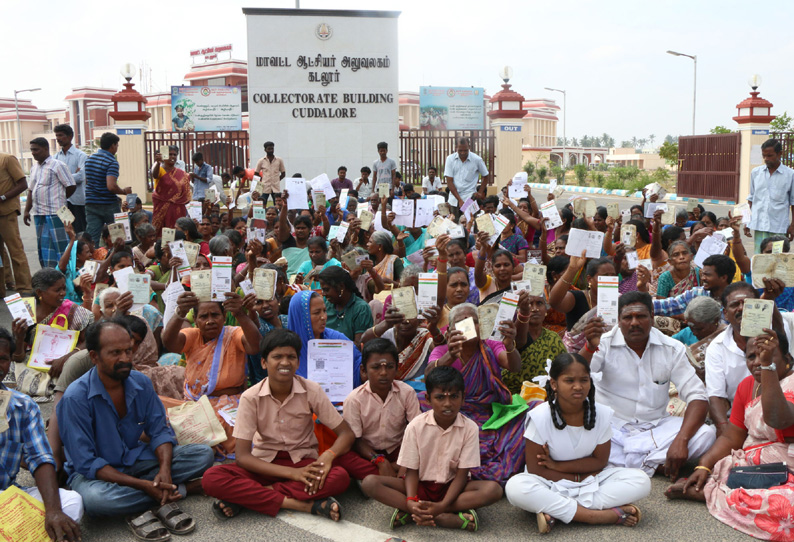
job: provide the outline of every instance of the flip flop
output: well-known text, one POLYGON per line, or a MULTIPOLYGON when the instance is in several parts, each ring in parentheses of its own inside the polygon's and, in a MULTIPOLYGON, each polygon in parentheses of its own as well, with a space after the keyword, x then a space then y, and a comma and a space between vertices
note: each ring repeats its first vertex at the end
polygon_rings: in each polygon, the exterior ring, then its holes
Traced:
POLYGON ((323 500, 316 500, 312 505, 311 510, 311 514, 328 518, 334 520, 331 516, 331 506, 335 503, 337 506, 339 517, 338 521, 342 520, 342 508, 340 502, 333 497, 329 497, 323 500))
POLYGON ((551 531, 557 521, 553 518, 548 519, 547 521, 544 513, 536 513, 537 519, 538 529, 540 534, 547 534, 551 531))
POLYGON ((128 516, 125 520, 127 525, 135 537, 139 540, 150 542, 165 542, 171 540, 171 535, 167 529, 157 517, 153 514, 151 510, 147 511, 137 516, 128 516))
POLYGON ((401 511, 399 508, 395 508, 393 513, 391 517, 390 525, 390 529, 393 530, 399 527, 404 526, 408 523, 411 515, 409 513, 401 511), (401 518, 399 515, 403 514, 401 518))
POLYGON ((215 501, 212 505, 212 511, 215 516, 219 519, 224 520, 228 520, 234 518, 242 512, 242 506, 235 504, 223 501, 215 501), (232 511, 232 515, 228 517, 221 506, 221 504, 232 511))
POLYGON ((627 519, 632 516, 636 516, 637 522, 634 526, 639 525, 641 520, 642 516, 641 510, 634 504, 630 504, 632 503, 623 506, 630 506, 634 508, 636 512, 635 514, 630 514, 626 512, 620 507, 614 507, 610 509, 619 517, 615 523, 619 525, 624 525, 627 519))
POLYGON ((468 530, 467 528, 470 523, 474 523, 474 528, 472 532, 477 532, 479 527, 478 522, 478 515, 474 509, 470 509, 464 512, 459 512, 458 515, 463 522, 462 526, 459 528, 462 530, 468 530), (473 519, 469 520, 465 518, 464 513, 471 515, 473 519))
POLYGON ((153 510, 154 515, 162 522, 171 534, 180 535, 185 535, 196 529, 196 523, 193 518, 181 510, 178 504, 171 502, 153 510))

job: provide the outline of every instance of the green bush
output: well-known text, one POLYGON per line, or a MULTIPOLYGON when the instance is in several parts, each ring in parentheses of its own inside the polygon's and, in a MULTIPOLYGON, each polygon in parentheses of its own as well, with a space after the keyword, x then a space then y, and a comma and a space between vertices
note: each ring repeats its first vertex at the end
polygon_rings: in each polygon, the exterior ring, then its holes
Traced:
POLYGON ((607 179, 603 173, 596 171, 591 172, 591 177, 592 183, 596 186, 600 187, 604 187, 607 179))
POLYGON ((578 164, 574 166, 574 173, 577 180, 577 184, 580 186, 584 186, 586 184, 586 180, 588 171, 587 166, 583 164, 578 164))
POLYGON ((622 181, 616 178, 611 177, 606 179, 603 188, 611 190, 621 190, 624 186, 622 181))

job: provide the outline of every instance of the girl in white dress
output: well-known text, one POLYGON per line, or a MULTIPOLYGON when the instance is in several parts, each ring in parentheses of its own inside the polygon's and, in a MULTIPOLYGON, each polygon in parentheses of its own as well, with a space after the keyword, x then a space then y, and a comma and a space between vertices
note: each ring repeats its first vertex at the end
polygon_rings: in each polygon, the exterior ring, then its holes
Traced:
POLYGON ((641 519, 640 508, 630 502, 646 497, 651 489, 650 479, 642 470, 626 468, 606 468, 610 453, 612 409, 594 402, 595 391, 587 361, 578 354, 562 353, 555 358, 549 370, 549 379, 546 385, 547 402, 528 412, 525 439, 526 471, 511 478, 506 485, 505 492, 509 502, 515 506, 537 514, 538 529, 542 534, 549 532, 557 520, 567 523, 574 521, 593 524, 620 524, 634 527, 641 519))

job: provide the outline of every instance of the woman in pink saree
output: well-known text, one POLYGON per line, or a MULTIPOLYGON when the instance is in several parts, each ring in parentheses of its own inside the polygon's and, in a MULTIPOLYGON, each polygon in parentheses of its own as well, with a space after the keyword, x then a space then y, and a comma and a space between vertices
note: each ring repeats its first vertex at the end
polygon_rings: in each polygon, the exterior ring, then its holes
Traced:
POLYGON ((734 399, 729 423, 708 452, 704 454, 691 477, 672 486, 667 492, 668 497, 705 501, 712 515, 729 526, 756 538, 768 540, 794 541, 794 476, 790 473, 794 465, 794 455, 790 452, 794 437, 794 375, 792 371, 792 359, 785 333, 766 330, 764 334, 749 339, 745 350, 747 366, 752 374, 739 385, 734 399), (732 467, 749 467, 781 463, 777 471, 782 472, 772 486, 761 489, 750 489, 748 482, 735 477, 728 486, 728 480, 732 467))
POLYGON ((186 216, 186 205, 190 202, 192 194, 188 175, 185 171, 175 167, 179 151, 177 146, 169 146, 169 156, 164 159, 158 150, 155 155, 155 161, 151 173, 154 180, 152 224, 156 230, 159 239, 163 227, 174 228, 177 219, 186 216))

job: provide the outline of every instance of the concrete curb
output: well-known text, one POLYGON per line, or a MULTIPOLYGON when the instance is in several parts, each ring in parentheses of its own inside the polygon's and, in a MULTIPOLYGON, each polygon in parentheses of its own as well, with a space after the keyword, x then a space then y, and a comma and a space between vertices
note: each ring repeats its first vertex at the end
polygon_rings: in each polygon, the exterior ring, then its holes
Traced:
MULTIPOLYGON (((639 191, 631 193, 629 190, 613 190, 596 187, 587 187, 567 185, 557 185, 563 188, 568 192, 619 196, 628 197, 642 198, 642 193, 639 191)), ((668 194, 664 197, 666 201, 680 201, 684 202, 694 199, 701 203, 721 205, 736 205, 736 202, 729 200, 706 199, 679 197, 675 194, 668 194)), ((548 189, 549 185, 544 183, 528 183, 533 188, 544 189, 548 189)))

